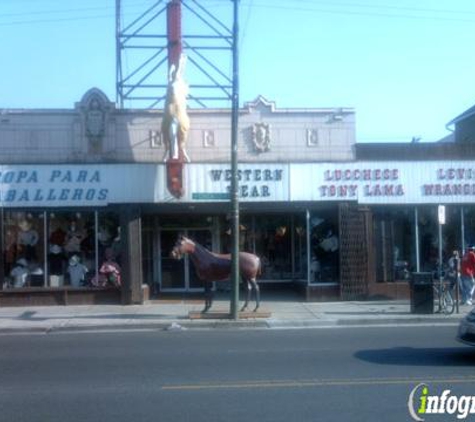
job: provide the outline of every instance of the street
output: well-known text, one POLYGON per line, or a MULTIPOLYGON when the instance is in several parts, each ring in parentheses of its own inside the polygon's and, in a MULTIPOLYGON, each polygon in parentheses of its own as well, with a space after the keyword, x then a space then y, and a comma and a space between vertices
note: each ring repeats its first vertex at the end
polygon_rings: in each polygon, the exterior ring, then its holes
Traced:
POLYGON ((475 376, 472 372, 475 361, 475 350, 454 341, 456 326, 446 326, 414 326, 293 330, 135 331, 0 336, 0 409, 2 422, 43 421, 53 422, 86 421, 274 421, 367 421, 383 419, 387 422, 410 420, 407 403, 410 392, 418 383, 425 382, 433 389, 450 388, 454 394, 469 395, 475 390, 475 376))

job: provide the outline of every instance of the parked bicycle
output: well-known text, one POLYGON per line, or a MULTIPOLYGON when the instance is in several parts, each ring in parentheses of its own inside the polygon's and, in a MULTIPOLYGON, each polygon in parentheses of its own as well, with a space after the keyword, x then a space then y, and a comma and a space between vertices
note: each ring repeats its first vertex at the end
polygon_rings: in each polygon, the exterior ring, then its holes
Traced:
POLYGON ((434 293, 434 299, 438 307, 435 313, 443 313, 449 315, 453 313, 455 309, 455 290, 456 282, 447 279, 445 270, 440 278, 437 271, 434 275, 433 285, 434 293))

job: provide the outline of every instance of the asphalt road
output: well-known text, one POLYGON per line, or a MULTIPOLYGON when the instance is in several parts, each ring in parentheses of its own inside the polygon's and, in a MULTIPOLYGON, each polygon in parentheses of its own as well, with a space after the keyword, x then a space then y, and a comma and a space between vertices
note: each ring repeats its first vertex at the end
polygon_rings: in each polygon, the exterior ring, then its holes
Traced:
MULTIPOLYGON (((432 392, 449 387, 454 394, 471 394, 475 389, 475 349, 457 343, 454 339, 456 326, 418 327, 341 328, 302 330, 217 330, 213 331, 84 333, 0 336, 0 418, 1 422, 44 421, 52 422, 87 421, 113 422, 148 421, 273 421, 410 421, 407 404, 410 392, 419 382, 426 382, 432 392)), ((427 415, 425 420, 457 420, 454 415, 448 419, 427 415)))

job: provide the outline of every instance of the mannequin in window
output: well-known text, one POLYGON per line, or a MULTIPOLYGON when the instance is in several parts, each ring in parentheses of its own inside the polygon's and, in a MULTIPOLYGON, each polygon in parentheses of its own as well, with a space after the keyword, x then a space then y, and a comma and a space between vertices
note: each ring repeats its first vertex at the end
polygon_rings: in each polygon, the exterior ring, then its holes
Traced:
POLYGON ((81 248, 80 247, 82 238, 83 238, 82 234, 77 225, 76 221, 72 220, 68 228, 66 235, 66 239, 64 248, 67 253, 71 256, 80 252, 81 248))
POLYGON ((73 255, 69 260, 69 264, 67 269, 67 273, 69 274, 70 285, 74 287, 80 287, 84 285, 85 281, 85 277, 88 270, 86 266, 81 263, 78 255, 73 255))
POLYGON ((92 285, 98 287, 104 287, 108 286, 121 287, 121 269, 113 257, 113 253, 111 248, 107 248, 105 252, 105 259, 99 269, 99 274, 93 277, 91 281, 92 285))
POLYGON ((56 244, 51 244, 49 249, 48 260, 49 267, 48 268, 50 283, 50 287, 58 287, 63 285, 64 281, 65 264, 66 262, 64 253, 62 247, 56 244))
POLYGON ((28 260, 36 258, 36 253, 35 248, 38 242, 39 238, 38 232, 33 228, 31 221, 24 219, 18 225, 19 229, 18 236, 18 244, 19 248, 24 256, 28 260))

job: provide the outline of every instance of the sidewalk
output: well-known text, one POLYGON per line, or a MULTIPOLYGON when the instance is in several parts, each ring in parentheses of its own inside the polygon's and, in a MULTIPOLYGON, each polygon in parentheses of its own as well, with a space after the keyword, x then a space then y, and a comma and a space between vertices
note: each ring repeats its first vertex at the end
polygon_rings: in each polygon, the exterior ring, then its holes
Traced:
MULTIPOLYGON (((268 318, 250 318, 236 320, 213 318, 214 313, 230 313, 229 297, 221 297, 215 300, 210 317, 203 319, 189 319, 189 312, 200 312, 204 305, 202 300, 186 299, 164 299, 151 301, 146 304, 129 306, 111 305, 48 306, 40 307, 10 307, 0 308, 0 333, 27 332, 47 333, 52 332, 80 330, 148 329, 169 330, 226 328, 256 328, 265 329, 327 327, 368 325, 434 323, 457 324, 473 307, 461 305, 459 314, 446 315, 442 314, 413 314, 410 310, 410 302, 406 300, 401 301, 305 302, 300 299, 275 297, 264 298, 260 311, 271 313, 268 318)), ((251 310, 254 303, 250 302, 251 310)))

